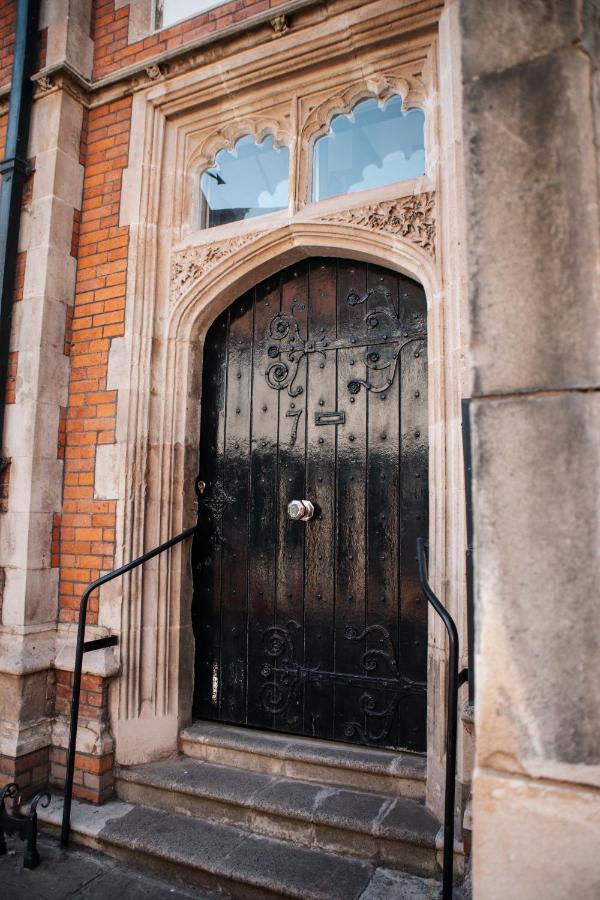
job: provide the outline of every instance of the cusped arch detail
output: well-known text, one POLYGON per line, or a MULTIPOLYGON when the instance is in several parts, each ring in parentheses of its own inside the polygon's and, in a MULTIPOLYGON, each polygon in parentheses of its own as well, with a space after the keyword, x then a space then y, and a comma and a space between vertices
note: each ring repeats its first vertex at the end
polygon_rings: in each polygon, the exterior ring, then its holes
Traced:
POLYGON ((358 259, 398 271, 422 283, 428 302, 439 290, 437 269, 431 257, 418 245, 398 235, 374 233, 351 224, 333 224, 324 222, 289 223, 274 231, 248 235, 228 248, 221 245, 219 256, 207 264, 207 247, 188 248, 175 255, 172 273, 178 273, 171 284, 172 296, 169 324, 169 337, 176 341, 195 339, 206 330, 219 313, 251 287, 294 262, 313 256, 336 256, 358 259), (181 274, 185 269, 188 279, 182 285, 181 274))
POLYGON ((401 96, 403 109, 424 109, 426 101, 426 91, 423 82, 419 79, 389 74, 375 75, 354 83, 343 91, 323 101, 308 114, 302 126, 301 135, 302 144, 310 149, 318 138, 328 133, 333 118, 338 115, 348 115, 359 102, 371 98, 384 101, 395 95, 401 96))
POLYGON ((259 145, 267 136, 272 136, 275 148, 291 147, 293 140, 293 135, 289 123, 282 119, 262 117, 249 117, 235 121, 204 136, 193 149, 187 161, 187 167, 189 171, 194 171, 199 174, 206 169, 215 165, 217 155, 221 150, 232 151, 239 140, 245 136, 250 135, 259 145))

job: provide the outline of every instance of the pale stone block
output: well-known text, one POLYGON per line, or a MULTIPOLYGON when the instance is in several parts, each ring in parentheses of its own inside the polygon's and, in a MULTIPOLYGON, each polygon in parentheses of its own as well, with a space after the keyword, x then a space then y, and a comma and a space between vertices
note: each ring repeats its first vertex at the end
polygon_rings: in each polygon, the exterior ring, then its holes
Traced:
POLYGON ((480 766, 600 786, 600 607, 596 601, 600 555, 600 484, 599 473, 600 395, 595 392, 573 392, 556 395, 473 402, 476 606, 477 616, 477 758, 480 766))
MULTIPOLYGON (((14 512, 10 511, 2 518, 2 530, 0 536, 0 549, 5 567, 22 567, 26 569, 31 566, 35 569, 44 569, 50 566, 50 557, 52 526, 52 513, 14 512)), ((10 623, 6 619, 7 580, 5 587, 3 613, 3 620, 5 624, 24 624, 19 621, 10 623)))
POLYGON ((24 285, 24 298, 44 296, 72 304, 75 286, 77 262, 70 254, 69 250, 48 246, 47 242, 39 246, 28 249, 24 285))
POLYGON ((52 350, 41 346, 38 351, 21 350, 19 354, 16 384, 16 391, 17 403, 31 401, 61 405, 66 405, 68 393, 68 378, 69 358, 62 354, 58 355, 52 350))
MULTIPOLYGON (((149 35, 152 31, 154 27, 154 19, 155 5, 153 0, 129 0, 129 20, 128 43, 130 44, 141 40, 149 35)), ((116 9, 126 4, 121 0, 116 0, 116 9)))
POLYGON ((468 180, 467 184, 470 224, 469 249, 473 393, 479 395, 532 390, 598 386, 600 379, 600 330, 598 326, 598 285, 596 269, 600 234, 596 181, 597 175, 592 106, 583 100, 591 95, 591 64, 584 54, 575 50, 535 60, 496 75, 483 76, 464 88, 468 180))
POLYGON ((107 374, 107 390, 120 390, 128 385, 129 380, 130 348, 128 339, 124 336, 118 337, 112 339, 108 361, 107 374))
POLYGON ((170 715, 163 717, 147 717, 115 721, 115 745, 116 762, 121 765, 132 765, 154 760, 169 753, 177 752, 180 722, 177 716, 170 715))
POLYGON ((89 35, 90 29, 92 0, 42 0, 40 7, 40 28, 48 27, 60 23, 68 17, 77 27, 81 29, 89 35))
POLYGON ((81 205, 83 178, 83 169, 78 160, 59 149, 53 149, 40 154, 36 158, 33 197, 33 203, 44 197, 55 196, 72 207, 79 209, 81 205))
MULTIPOLYGON (((17 561, 15 568, 9 563, 13 561, 9 559, 5 569, 5 583, 3 603, 3 624, 8 627, 15 627, 38 624, 44 625, 56 618, 58 590, 58 569, 42 568, 34 568, 36 560, 30 561, 30 569, 26 563, 17 561)), ((2 558, 5 559, 4 542, 0 542, 2 558)), ((9 519, 9 513, 2 518, 9 519)))
POLYGON ((26 722, 5 720, 0 722, 0 753, 12 757, 21 756, 47 746, 51 743, 51 720, 45 716, 35 720, 26 722))
POLYGON ((92 76, 94 45, 89 33, 89 22, 86 29, 82 28, 73 17, 69 16, 61 21, 55 21, 48 29, 46 66, 51 66, 65 62, 87 79, 92 76))
POLYGON ((0 720, 24 721, 33 719, 38 720, 44 716, 46 705, 46 691, 47 671, 42 671, 25 675, 17 675, 0 673, 0 720))
POLYGON ((61 92, 55 92, 41 96, 33 105, 31 119, 28 155, 32 157, 49 150, 55 149, 58 145, 58 135, 61 117, 61 92))
POLYGON ((53 665, 55 653, 55 621, 51 625, 33 630, 10 629, 5 626, 0 628, 0 672, 13 675, 22 675, 46 670, 53 665))
POLYGON ((60 113, 59 129, 56 135, 55 146, 61 149, 69 156, 77 160, 79 159, 82 122, 83 118, 83 106, 67 92, 62 92, 58 95, 62 98, 60 113))
POLYGON ((59 408, 56 404, 39 403, 35 401, 24 401, 17 404, 12 404, 7 407, 5 421, 3 453, 9 457, 28 456, 32 453, 32 447, 36 447, 39 440, 46 445, 46 449, 51 453, 51 448, 57 446, 58 434, 59 408))
POLYGON ((47 196, 38 199, 32 204, 29 242, 31 246, 45 246, 49 245, 66 251, 70 251, 73 226, 73 206, 54 196, 47 196))
POLYGON ((62 460, 56 459, 56 450, 52 456, 53 447, 43 444, 38 447, 39 453, 34 456, 12 456, 9 501, 9 511, 18 513, 56 511, 60 509, 62 501, 62 460), (50 452, 50 457, 41 454, 50 452))
POLYGON ((119 488, 121 476, 121 447, 118 443, 110 445, 99 445, 96 450, 94 493, 95 499, 115 499, 119 497, 119 488))
POLYGON ((46 297, 28 297, 26 302, 15 304, 14 309, 10 344, 11 350, 24 350, 33 351, 43 346, 57 354, 64 354, 64 343, 66 320, 66 306, 64 302, 46 297))
MULTIPOLYGON (((114 745, 112 737, 107 729, 106 723, 93 720, 86 720, 80 719, 77 732, 76 747, 77 752, 95 755, 104 755, 112 752, 114 745)), ((67 748, 69 739, 69 725, 67 717, 56 717, 52 724, 52 746, 67 748)), ((87 654, 91 656, 95 654, 87 654)))
POLYGON ((598 836, 600 832, 600 794, 572 785, 551 784, 476 770, 474 780, 473 819, 473 871, 476 900, 507 900, 512 897, 521 900, 596 900, 600 895, 600 867, 598 863, 598 836))
POLYGON ((463 43, 462 50, 464 77, 468 79, 487 73, 517 65, 565 46, 569 46, 581 37, 581 0, 545 0, 539 3, 523 0, 507 3, 499 3, 495 0, 463 0, 460 4, 463 43))
MULTIPOLYGON (((83 673, 98 675, 102 677, 108 677, 116 674, 119 670, 119 646, 106 648, 84 655, 83 673)), ((56 644, 55 667, 62 670, 74 671, 76 635, 78 626, 59 624, 56 633, 56 644)), ((88 625, 85 634, 86 640, 91 640, 107 636, 106 628, 98 626, 88 625)))

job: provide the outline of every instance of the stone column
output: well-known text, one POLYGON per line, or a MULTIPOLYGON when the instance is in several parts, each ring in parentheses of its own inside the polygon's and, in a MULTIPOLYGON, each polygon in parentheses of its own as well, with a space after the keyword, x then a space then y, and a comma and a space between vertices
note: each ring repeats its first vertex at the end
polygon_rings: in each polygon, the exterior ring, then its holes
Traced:
MULTIPOLYGON (((46 782, 48 767, 48 751, 51 740, 54 659, 57 610, 58 562, 52 553, 53 530, 62 499, 61 412, 66 406, 69 368, 68 350, 65 344, 67 316, 73 301, 76 261, 71 253, 75 211, 80 209, 83 171, 79 161, 83 108, 72 96, 53 87, 51 79, 34 103, 28 155, 34 164, 33 189, 23 210, 19 249, 25 264, 22 297, 15 305, 10 349, 16 362, 14 401, 7 408, 2 454, 11 460, 6 510, 0 518, 0 545, 4 584, 0 633, 0 774, 17 780, 27 793, 46 782)), ((90 74, 93 46, 89 36, 90 1, 49 0, 41 5, 40 28, 48 28, 47 63, 49 67, 66 62, 83 75, 90 74)))
POLYGON ((598 39, 598 6, 581 0, 511 1, 461 0, 466 190, 473 409, 475 566, 477 635, 476 764, 474 779, 474 893, 477 900, 565 900, 592 900, 600 895, 598 840, 600 829, 600 610, 598 603, 598 458, 600 358, 596 269, 599 249, 597 108, 598 86, 593 41, 598 39))

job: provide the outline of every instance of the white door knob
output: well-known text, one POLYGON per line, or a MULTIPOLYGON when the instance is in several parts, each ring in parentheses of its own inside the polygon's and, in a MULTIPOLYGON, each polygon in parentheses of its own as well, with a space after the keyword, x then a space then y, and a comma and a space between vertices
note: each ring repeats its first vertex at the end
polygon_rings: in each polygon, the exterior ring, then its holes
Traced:
POLYGON ((312 502, 308 500, 292 500, 288 505, 288 516, 295 521, 309 521, 314 515, 314 506, 312 502))

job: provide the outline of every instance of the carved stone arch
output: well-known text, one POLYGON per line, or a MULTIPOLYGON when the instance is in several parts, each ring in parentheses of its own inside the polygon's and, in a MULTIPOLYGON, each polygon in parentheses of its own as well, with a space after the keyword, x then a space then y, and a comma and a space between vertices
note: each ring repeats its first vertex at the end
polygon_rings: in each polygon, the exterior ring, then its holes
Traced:
POLYGON ((257 143, 261 143, 268 135, 273 135, 275 147, 281 148, 285 146, 290 147, 293 141, 293 135, 289 124, 279 119, 264 117, 248 117, 233 121, 217 130, 206 133, 190 152, 186 164, 187 170, 195 170, 200 174, 205 169, 214 166, 216 160, 216 156, 220 150, 227 150, 231 151, 242 137, 249 135, 253 137, 257 143))
POLYGON ((399 271, 417 280, 422 284, 429 302, 439 292, 439 278, 436 264, 428 250, 407 236, 393 232, 385 233, 377 232, 351 221, 324 219, 320 221, 293 222, 274 230, 249 234, 242 237, 212 245, 212 253, 206 245, 186 249, 174 254, 171 272, 171 297, 169 321, 169 339, 178 343, 196 340, 223 309, 250 287, 295 261, 312 256, 333 255, 359 259, 399 271))
POLYGON ((312 166, 312 150, 317 139, 327 134, 333 118, 338 115, 349 115, 358 102, 372 97, 382 102, 395 95, 400 96, 405 109, 425 109, 427 98, 426 87, 421 79, 387 73, 369 76, 354 83, 338 93, 325 99, 309 112, 300 128, 299 196, 307 201, 310 190, 310 174, 312 166))
MULTIPOLYGON (((320 231, 326 222, 334 234, 338 231, 350 229, 357 247, 365 242, 370 233, 370 244, 375 240, 391 240, 393 249, 396 254, 398 245, 404 247, 403 256, 407 255, 408 249, 427 259, 428 264, 435 259, 435 196, 432 191, 396 199, 322 214, 309 222, 294 222, 281 229, 268 232, 268 241, 279 240, 280 234, 306 235, 312 227, 320 231)), ((201 290, 198 286, 203 277, 235 255, 237 260, 243 259, 245 252, 253 253, 253 244, 259 245, 265 233, 247 232, 247 233, 186 248, 173 253, 171 263, 169 307, 172 312, 183 297, 201 290)), ((404 274, 412 274, 407 269, 404 274)))

